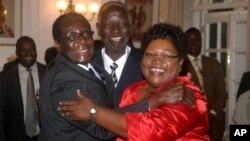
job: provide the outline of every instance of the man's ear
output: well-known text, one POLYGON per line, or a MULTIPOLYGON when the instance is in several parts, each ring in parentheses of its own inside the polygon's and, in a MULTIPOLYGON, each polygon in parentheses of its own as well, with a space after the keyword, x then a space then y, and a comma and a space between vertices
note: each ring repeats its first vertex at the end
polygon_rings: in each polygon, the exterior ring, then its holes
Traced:
POLYGON ((179 64, 180 67, 182 68, 182 67, 184 60, 185 59, 181 58, 179 64))
POLYGON ((58 41, 54 40, 54 44, 56 45, 54 45, 57 50, 60 51, 60 43, 59 45, 58 41))
POLYGON ((17 50, 16 49, 15 53, 18 58, 19 56, 19 54, 17 50))
POLYGON ((129 27, 130 27, 129 31, 130 29, 130 36, 132 39, 133 35, 133 31, 134 33, 133 29, 133 25, 130 23, 129 27))

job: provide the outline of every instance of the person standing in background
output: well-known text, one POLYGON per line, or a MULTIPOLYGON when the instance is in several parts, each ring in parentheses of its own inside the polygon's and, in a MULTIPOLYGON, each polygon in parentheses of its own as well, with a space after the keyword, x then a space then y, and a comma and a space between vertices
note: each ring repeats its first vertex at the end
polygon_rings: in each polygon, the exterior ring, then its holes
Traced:
POLYGON ((233 120, 234 123, 239 125, 246 124, 250 125, 250 90, 248 90, 246 91, 240 95, 235 105, 233 120))
POLYGON ((93 41, 95 42, 94 43, 95 51, 96 51, 103 48, 104 46, 103 42, 101 40, 97 39, 93 41))
POLYGON ((2 78, 3 76, 1 71, 0 74, 0 141, 5 141, 4 130, 4 121, 3 117, 4 119, 3 115, 4 111, 3 113, 4 106, 3 108, 3 101, 4 103, 3 98, 4 100, 3 95, 3 82, 2 78))
POLYGON ((94 57, 93 61, 103 66, 108 73, 115 75, 114 79, 116 80, 115 84, 115 88, 114 103, 117 108, 120 101, 122 93, 127 86, 135 82, 143 79, 140 68, 140 64, 142 59, 142 55, 139 50, 138 50, 130 43, 132 34, 132 28, 129 12, 125 4, 115 1, 111 1, 102 5, 99 11, 98 16, 97 25, 96 23, 97 30, 104 44, 104 48, 96 51, 94 57), (112 71, 113 65, 117 66, 113 74, 112 71))
POLYGON ((44 60, 45 60, 47 66, 56 56, 58 51, 57 52, 57 48, 52 46, 52 47, 47 48, 45 52, 44 60))
POLYGON ((214 59, 201 55, 202 41, 201 32, 197 29, 192 27, 188 29, 185 33, 185 39, 187 43, 188 49, 188 54, 183 64, 182 70, 180 75, 186 75, 187 73, 191 73, 192 79, 195 84, 199 86, 205 95, 208 103, 209 117, 210 123, 210 133, 211 141, 221 141, 225 128, 225 114, 223 110, 227 96, 226 88, 226 84, 224 80, 224 75, 221 67, 218 61, 214 59))
POLYGON ((250 90, 250 71, 246 71, 248 72, 245 72, 242 76, 239 86, 237 94, 237 101, 239 99, 240 95, 249 90, 250 90))
POLYGON ((34 41, 31 37, 27 36, 21 36, 16 43, 16 51, 17 59, 11 62, 5 64, 3 70, 3 76, 4 106, 3 104, 4 110, 4 131, 5 137, 7 141, 36 141, 39 133, 39 124, 37 110, 37 106, 35 102, 35 92, 40 86, 40 82, 42 78, 46 68, 46 66, 36 61, 37 57, 36 45, 34 41), (32 93, 28 92, 32 89, 32 93), (35 121, 31 123, 29 121, 35 121))

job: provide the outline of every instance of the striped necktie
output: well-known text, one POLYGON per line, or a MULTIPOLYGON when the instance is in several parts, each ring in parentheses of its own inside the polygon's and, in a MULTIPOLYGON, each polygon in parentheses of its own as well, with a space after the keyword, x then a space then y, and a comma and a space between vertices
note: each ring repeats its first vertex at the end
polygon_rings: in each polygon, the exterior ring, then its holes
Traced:
POLYGON ((110 65, 111 71, 112 69, 111 74, 115 87, 117 86, 118 80, 116 76, 115 70, 117 69, 118 65, 116 63, 112 63, 114 64, 110 65))

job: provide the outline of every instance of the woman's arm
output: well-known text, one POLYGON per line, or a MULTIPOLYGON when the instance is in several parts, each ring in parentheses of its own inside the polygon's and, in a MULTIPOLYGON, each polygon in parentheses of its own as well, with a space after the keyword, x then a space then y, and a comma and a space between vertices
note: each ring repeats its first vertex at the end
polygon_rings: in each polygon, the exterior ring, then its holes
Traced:
POLYGON ((125 116, 125 113, 118 112, 111 109, 109 109, 99 105, 97 105, 78 90, 77 95, 79 96, 80 100, 76 101, 68 101, 60 102, 60 106, 59 109, 63 114, 63 116, 68 118, 72 120, 78 120, 83 121, 92 120, 98 124, 99 125, 107 129, 124 138, 127 138, 127 128, 125 116), (91 109, 93 109, 97 110, 93 113, 91 113, 91 109))
POLYGON ((107 129, 124 138, 127 138, 126 125, 125 117, 125 113, 118 112, 114 110, 103 107, 104 106, 97 105, 91 100, 84 95, 80 90, 77 90, 77 95, 79 96, 80 100, 74 101, 66 101, 60 102, 60 105, 59 109, 62 113, 62 117, 63 116, 72 120, 76 120, 85 121, 92 120, 98 124, 99 125, 107 129))

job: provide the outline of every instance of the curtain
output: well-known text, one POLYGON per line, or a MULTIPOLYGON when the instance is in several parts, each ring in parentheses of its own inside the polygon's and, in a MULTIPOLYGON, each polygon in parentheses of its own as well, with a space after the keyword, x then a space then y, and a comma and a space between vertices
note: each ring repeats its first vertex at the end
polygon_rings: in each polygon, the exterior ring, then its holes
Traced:
POLYGON ((183 0, 159 0, 159 8, 158 12, 159 18, 159 22, 165 22, 181 26, 183 25, 183 0))

